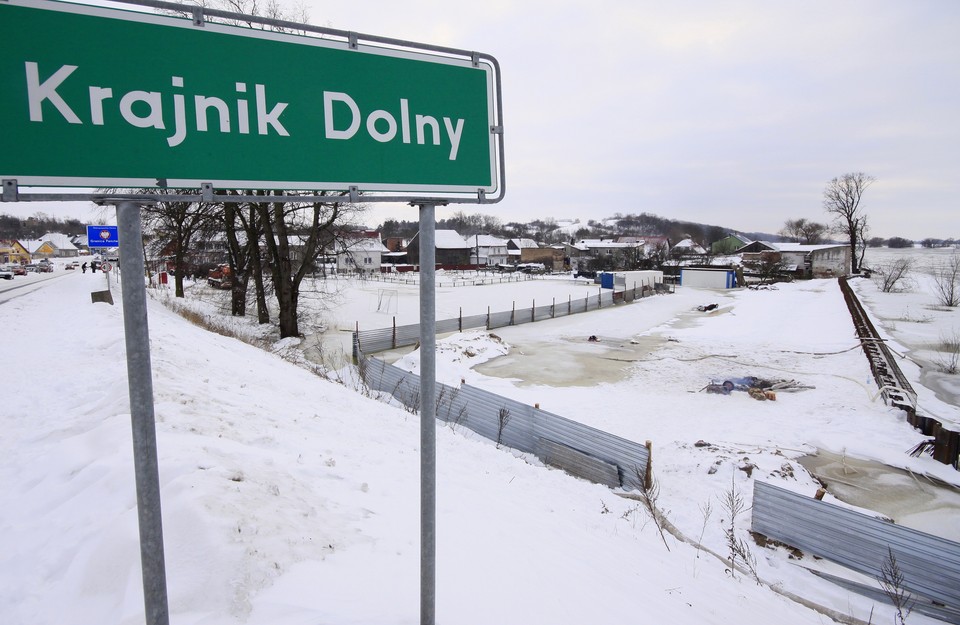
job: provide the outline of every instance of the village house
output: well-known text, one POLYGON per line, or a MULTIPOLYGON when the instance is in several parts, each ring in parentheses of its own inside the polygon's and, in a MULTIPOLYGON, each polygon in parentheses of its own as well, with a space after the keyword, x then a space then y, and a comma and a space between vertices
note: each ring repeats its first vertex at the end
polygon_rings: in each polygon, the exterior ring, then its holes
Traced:
POLYGON ((742 235, 735 233, 730 233, 725 237, 712 243, 710 247, 710 253, 713 255, 727 255, 733 253, 754 241, 742 235))
POLYGON ((471 236, 464 237, 471 249, 470 254, 470 263, 475 265, 482 266, 491 267, 508 263, 509 259, 507 241, 503 239, 490 235, 484 235, 479 234, 471 236))
POLYGON ((520 264, 534 263, 543 265, 547 271, 563 271, 565 254, 563 247, 548 246, 550 247, 524 248, 521 249, 520 264))
POLYGON ((776 243, 764 241, 755 241, 736 251, 742 256, 744 266, 747 268, 758 263, 780 263, 782 272, 795 274, 799 277, 811 278, 825 278, 849 275, 851 267, 850 247, 846 244, 827 244, 813 245, 794 243, 776 243))
POLYGON ((370 236, 345 240, 337 244, 337 271, 349 271, 361 273, 372 273, 380 271, 383 260, 383 254, 390 252, 381 242, 379 236, 369 237, 370 236))
POLYGON ((0 264, 14 263, 19 264, 26 264, 31 262, 31 257, 29 251, 18 241, 15 240, 11 241, 0 241, 0 264))
POLYGON ((679 242, 670 249, 670 255, 676 258, 686 256, 706 255, 706 250, 700 245, 691 239, 687 238, 679 242))
POLYGON ((32 258, 69 258, 79 256, 80 251, 73 243, 70 236, 60 233, 46 233, 41 238, 29 240, 25 239, 19 241, 20 244, 32 258))
POLYGON ((536 249, 540 247, 538 243, 535 240, 527 238, 514 238, 508 240, 507 245, 508 250, 509 262, 513 264, 517 264, 521 262, 522 252, 521 254, 522 249, 536 249))
MULTIPOLYGON (((454 230, 438 229, 435 233, 435 261, 438 266, 447 269, 456 269, 470 267, 471 246, 461 235, 454 230)), ((418 233, 413 238, 407 248, 407 259, 409 263, 418 265, 420 261, 420 234, 418 233)))

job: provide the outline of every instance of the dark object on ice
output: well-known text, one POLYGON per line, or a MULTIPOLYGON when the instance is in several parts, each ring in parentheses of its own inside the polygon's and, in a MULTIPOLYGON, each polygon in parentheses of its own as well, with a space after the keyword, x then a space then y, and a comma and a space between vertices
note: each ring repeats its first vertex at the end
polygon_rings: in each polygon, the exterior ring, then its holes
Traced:
POLYGON ((712 304, 702 305, 697 307, 697 310, 703 312, 710 311, 714 310, 718 308, 718 303, 710 303, 712 304))
POLYGON ((595 335, 591 335, 588 339, 589 342, 599 342, 599 338, 595 335))
POLYGON ((720 384, 711 383, 705 387, 706 393, 729 395, 731 391, 735 389, 733 382, 728 380, 720 384))

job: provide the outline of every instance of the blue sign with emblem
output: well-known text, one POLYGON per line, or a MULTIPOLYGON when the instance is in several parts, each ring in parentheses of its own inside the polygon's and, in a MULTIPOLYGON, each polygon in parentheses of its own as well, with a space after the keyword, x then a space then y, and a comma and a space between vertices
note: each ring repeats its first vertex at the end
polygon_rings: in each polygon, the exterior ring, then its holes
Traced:
POLYGON ((88 248, 115 248, 119 246, 118 226, 87 225, 88 248))

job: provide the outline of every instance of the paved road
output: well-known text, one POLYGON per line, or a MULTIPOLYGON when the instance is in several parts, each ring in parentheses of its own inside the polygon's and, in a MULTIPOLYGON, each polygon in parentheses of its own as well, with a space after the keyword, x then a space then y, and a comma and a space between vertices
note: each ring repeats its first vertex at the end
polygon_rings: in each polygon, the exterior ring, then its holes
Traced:
POLYGON ((40 274, 32 273, 25 276, 17 276, 12 280, 0 280, 0 305, 28 293, 50 286, 57 281, 71 277, 81 273, 77 271, 55 271, 48 274, 40 274))

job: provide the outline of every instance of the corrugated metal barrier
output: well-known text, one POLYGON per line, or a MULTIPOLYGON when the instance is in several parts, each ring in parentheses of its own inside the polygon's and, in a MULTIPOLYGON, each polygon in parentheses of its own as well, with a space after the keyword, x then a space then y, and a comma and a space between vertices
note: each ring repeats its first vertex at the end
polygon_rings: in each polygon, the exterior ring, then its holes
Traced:
MULTIPOLYGON (((436 415, 440 420, 465 427, 497 443, 535 455, 545 463, 562 469, 576 476, 615 488, 620 487, 629 490, 642 490, 648 469, 650 451, 645 446, 469 385, 453 387, 438 382, 436 415)), ((374 390, 389 393, 410 409, 419 409, 419 376, 379 360, 360 355, 360 368, 364 381, 374 390)))
POLYGON ((925 613, 938 610, 938 603, 948 609, 938 611, 937 618, 957 623, 956 616, 960 607, 960 544, 809 497, 763 482, 755 481, 752 514, 753 531, 877 579, 882 578, 882 568, 892 552, 903 575, 902 587, 914 594, 918 605, 923 604, 925 613))

